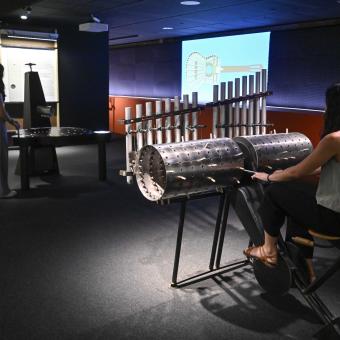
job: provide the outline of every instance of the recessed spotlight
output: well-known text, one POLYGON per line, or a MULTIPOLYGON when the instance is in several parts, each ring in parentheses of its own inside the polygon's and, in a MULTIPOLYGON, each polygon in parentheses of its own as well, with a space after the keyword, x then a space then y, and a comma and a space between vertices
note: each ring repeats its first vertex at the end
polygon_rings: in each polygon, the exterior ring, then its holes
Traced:
POLYGON ((23 8, 23 11, 21 15, 20 14, 20 19, 22 20, 26 20, 28 19, 30 15, 32 10, 30 6, 25 6, 27 7, 23 8))
POLYGON ((191 6, 195 5, 199 5, 200 3, 200 1, 195 1, 192 0, 188 1, 181 1, 180 4, 183 5, 191 6))
POLYGON ((164 27, 161 29, 166 30, 172 30, 175 28, 171 27, 164 27))

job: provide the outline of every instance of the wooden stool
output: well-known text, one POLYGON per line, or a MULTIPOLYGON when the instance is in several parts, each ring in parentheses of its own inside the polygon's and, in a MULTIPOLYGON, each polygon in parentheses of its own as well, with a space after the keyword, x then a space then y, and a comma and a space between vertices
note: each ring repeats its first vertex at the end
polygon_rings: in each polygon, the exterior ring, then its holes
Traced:
MULTIPOLYGON (((340 269, 340 257, 338 257, 334 264, 329 268, 318 278, 303 290, 304 294, 308 294, 315 291, 337 271, 340 269)), ((336 236, 324 234, 317 232, 313 230, 309 229, 309 234, 316 238, 317 238, 331 242, 331 247, 335 247, 334 242, 340 241, 340 236, 336 236)), ((313 241, 300 237, 292 237, 293 242, 305 246, 312 247, 316 246, 317 247, 325 247, 318 244, 313 241)))
POLYGON ((317 232, 310 229, 307 231, 314 237, 325 240, 332 241, 340 240, 340 236, 333 236, 320 233, 317 232))
MULTIPOLYGON (((324 240, 330 241, 330 242, 334 241, 338 241, 340 240, 340 236, 333 236, 320 233, 310 229, 308 229, 309 234, 314 237, 317 238, 324 240)), ((312 247, 317 246, 314 241, 300 237, 292 237, 293 242, 304 246, 312 247)))
MULTIPOLYGON (((306 294, 308 294, 315 291, 337 271, 340 269, 340 257, 338 257, 333 265, 329 268, 318 278, 315 281, 305 288, 303 292, 306 294)), ((335 247, 334 242, 340 241, 340 236, 334 236, 320 233, 310 229, 308 231, 313 237, 328 241, 332 243, 332 247, 335 247)), ((300 237, 292 237, 292 239, 295 243, 306 246, 312 247, 316 246, 320 246, 313 241, 300 237)))

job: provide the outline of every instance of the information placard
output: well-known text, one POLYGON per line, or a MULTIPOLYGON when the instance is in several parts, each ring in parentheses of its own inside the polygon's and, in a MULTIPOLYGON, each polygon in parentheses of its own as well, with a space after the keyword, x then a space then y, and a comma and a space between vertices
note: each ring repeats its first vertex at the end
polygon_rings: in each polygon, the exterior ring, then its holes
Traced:
POLYGON ((33 67, 33 71, 39 72, 39 74, 43 89, 46 101, 49 102, 58 102, 58 81, 57 58, 57 49, 35 49, 11 47, 1 47, 1 62, 5 68, 4 82, 6 87, 6 102, 24 102, 24 74, 31 69, 25 64, 30 63, 37 64, 33 67))

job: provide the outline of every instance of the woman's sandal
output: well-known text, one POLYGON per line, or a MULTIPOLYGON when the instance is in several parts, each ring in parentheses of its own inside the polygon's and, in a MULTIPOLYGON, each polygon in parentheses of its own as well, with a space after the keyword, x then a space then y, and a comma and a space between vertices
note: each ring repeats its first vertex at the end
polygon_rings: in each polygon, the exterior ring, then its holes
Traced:
POLYGON ((254 247, 255 246, 247 248, 246 248, 243 252, 245 256, 249 259, 253 259, 261 261, 262 263, 268 267, 272 268, 276 267, 276 266, 278 262, 278 257, 277 253, 274 255, 267 255, 264 250, 263 247, 264 246, 254 247), (258 250, 259 255, 255 255, 251 254, 252 251, 257 248, 259 250, 259 252, 258 250))

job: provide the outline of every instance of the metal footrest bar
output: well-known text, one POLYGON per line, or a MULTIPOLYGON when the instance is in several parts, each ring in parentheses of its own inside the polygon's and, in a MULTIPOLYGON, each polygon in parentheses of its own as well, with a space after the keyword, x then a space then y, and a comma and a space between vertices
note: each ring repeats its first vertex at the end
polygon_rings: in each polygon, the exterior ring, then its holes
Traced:
POLYGON ((232 271, 236 269, 241 268, 245 266, 250 265, 250 262, 246 259, 237 259, 227 263, 223 266, 219 268, 214 269, 194 275, 175 283, 171 283, 171 287, 180 288, 193 284, 206 280, 217 275, 220 275, 227 272, 232 271))

